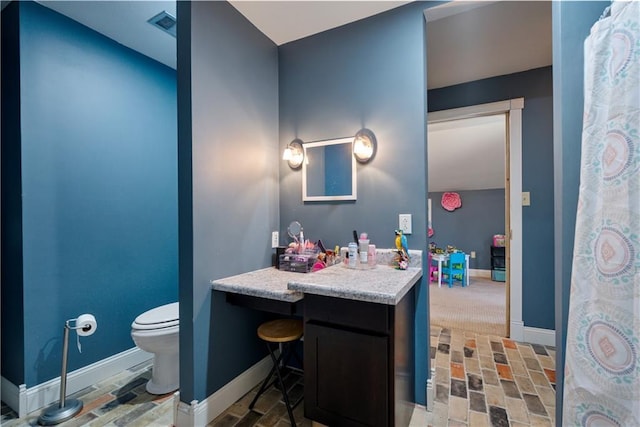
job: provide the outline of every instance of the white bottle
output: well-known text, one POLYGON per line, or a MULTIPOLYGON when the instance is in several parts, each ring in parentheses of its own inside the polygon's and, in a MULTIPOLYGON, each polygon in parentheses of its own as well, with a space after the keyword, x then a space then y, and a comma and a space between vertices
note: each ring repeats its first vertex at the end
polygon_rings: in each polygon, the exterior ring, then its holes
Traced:
POLYGON ((354 242, 350 242, 348 246, 348 264, 349 268, 357 268, 358 256, 358 245, 354 242))

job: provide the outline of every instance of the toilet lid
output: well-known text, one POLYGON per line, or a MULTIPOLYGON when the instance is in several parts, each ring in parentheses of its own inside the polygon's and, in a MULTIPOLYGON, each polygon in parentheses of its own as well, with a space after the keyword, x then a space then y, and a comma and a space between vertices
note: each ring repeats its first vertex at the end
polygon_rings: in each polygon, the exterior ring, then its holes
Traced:
POLYGON ((132 329, 144 330, 165 328, 179 325, 179 303, 175 302, 154 308, 139 315, 132 324, 132 329))

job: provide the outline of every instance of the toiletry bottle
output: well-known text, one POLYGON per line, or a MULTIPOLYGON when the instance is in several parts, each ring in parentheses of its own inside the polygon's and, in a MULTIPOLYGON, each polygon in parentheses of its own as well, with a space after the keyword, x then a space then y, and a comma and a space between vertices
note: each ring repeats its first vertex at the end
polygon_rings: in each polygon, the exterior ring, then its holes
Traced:
POLYGON ((373 244, 369 244, 368 247, 368 264, 371 268, 372 267, 376 265, 376 246, 373 244))
POLYGON ((364 265, 366 265, 367 264, 368 252, 369 241, 367 233, 361 233, 360 237, 358 241, 359 243, 359 247, 360 263, 364 265))
POLYGON ((358 245, 354 242, 350 242, 348 245, 348 264, 349 268, 357 268, 358 256, 358 245))

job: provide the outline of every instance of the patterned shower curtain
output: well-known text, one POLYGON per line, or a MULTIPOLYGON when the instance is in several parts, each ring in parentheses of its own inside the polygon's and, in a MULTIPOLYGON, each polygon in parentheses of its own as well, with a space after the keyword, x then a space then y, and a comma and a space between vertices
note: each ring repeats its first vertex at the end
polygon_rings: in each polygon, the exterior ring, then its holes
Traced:
POLYGON ((585 43, 585 100, 581 168, 567 335, 562 426, 640 426, 640 102, 640 1, 612 3, 610 16, 595 22, 585 43))

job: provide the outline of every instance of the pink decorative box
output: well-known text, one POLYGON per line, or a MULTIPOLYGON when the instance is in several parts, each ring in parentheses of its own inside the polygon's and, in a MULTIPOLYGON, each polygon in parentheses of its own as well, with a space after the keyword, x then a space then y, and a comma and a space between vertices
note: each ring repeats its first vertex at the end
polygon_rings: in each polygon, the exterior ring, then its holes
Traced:
POLYGON ((506 239, 505 235, 499 235, 499 234, 493 236, 493 246, 498 247, 502 247, 506 246, 506 239))

